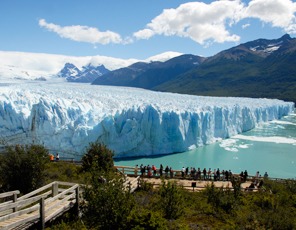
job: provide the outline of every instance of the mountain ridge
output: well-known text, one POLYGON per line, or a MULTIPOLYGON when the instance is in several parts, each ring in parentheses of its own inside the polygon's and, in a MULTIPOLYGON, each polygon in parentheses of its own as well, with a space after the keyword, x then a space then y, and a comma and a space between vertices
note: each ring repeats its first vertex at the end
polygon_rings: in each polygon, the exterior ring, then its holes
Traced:
POLYGON ((138 87, 153 90, 197 95, 212 96, 222 96, 259 97, 276 98, 286 100, 290 100, 296 102, 296 70, 296 40, 287 34, 277 39, 259 39, 242 44, 220 52, 213 56, 205 58, 193 55, 182 55, 160 64, 161 68, 155 64, 151 65, 147 64, 148 68, 136 69, 138 71, 132 71, 131 66, 110 72, 95 80, 92 84, 112 85, 134 87, 138 87), (197 65, 182 69, 174 69, 179 60, 186 59, 183 63, 179 61, 179 67, 188 64, 193 64, 185 57, 198 58, 197 65), (177 62, 173 62, 172 60, 177 60, 177 62), (152 80, 152 83, 147 80, 152 80), (116 84, 114 83, 116 78, 116 84))

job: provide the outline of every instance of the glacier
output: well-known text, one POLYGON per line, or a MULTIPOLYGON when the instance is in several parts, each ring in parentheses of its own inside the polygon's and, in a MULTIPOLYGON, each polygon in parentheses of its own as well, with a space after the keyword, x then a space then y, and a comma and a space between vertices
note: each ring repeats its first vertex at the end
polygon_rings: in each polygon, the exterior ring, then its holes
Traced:
POLYGON ((228 138, 252 129, 265 122, 276 120, 293 112, 296 105, 292 102, 286 102, 275 99, 260 99, 225 97, 207 97, 158 92, 134 88, 91 85, 77 83, 73 84, 69 83, 27 81, 12 83, 0 83, 0 145, 29 144, 34 143, 43 145, 52 152, 59 152, 61 156, 73 156, 77 158, 81 157, 89 143, 97 140, 105 144, 114 151, 116 157, 145 156, 182 152, 228 138))

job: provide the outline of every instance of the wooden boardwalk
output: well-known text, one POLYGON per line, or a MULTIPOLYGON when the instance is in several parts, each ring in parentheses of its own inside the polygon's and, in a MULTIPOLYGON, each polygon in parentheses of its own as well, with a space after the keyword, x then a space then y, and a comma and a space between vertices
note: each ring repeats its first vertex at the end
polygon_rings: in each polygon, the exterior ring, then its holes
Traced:
MULTIPOLYGON (((79 184, 55 181, 21 197, 16 196, 21 192, 17 191, 13 191, 0 194, 0 200, 10 198, 10 200, 5 202, 0 203, 0 230, 12 229, 19 230, 28 228, 34 225, 36 225, 38 229, 44 229, 46 223, 51 221, 73 208, 75 212, 79 215, 79 206, 80 196, 83 190, 79 184)), ((124 187, 130 192, 134 192, 139 185, 139 177, 133 178, 125 177, 124 187)))
POLYGON ((26 229, 33 225, 38 224, 38 229, 44 229, 45 223, 56 218, 66 212, 73 207, 79 210, 79 185, 65 182, 53 182, 21 197, 17 198, 19 191, 14 191, 0 194, 0 198, 6 198, 12 197, 12 200, 0 203, 0 229, 26 229))

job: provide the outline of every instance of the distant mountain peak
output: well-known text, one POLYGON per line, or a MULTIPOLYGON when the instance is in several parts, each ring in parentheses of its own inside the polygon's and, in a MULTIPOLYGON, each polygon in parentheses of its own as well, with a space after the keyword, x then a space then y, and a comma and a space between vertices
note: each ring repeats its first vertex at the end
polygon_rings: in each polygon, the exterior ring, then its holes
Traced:
POLYGON ((292 38, 291 38, 289 34, 286 34, 281 37, 282 38, 276 39, 270 39, 272 40, 266 39, 257 39, 257 40, 245 43, 244 45, 250 49, 251 51, 256 52, 264 56, 267 56, 271 54, 279 49, 290 41, 294 39, 292 38))
POLYGON ((70 63, 66 63, 62 70, 58 73, 58 77, 66 78, 67 81, 72 82, 79 82, 90 83, 94 81, 97 78, 108 72, 110 71, 104 67, 106 66, 102 65, 94 66, 94 65, 90 63, 85 66, 82 66, 82 70, 78 69, 74 64, 70 63))

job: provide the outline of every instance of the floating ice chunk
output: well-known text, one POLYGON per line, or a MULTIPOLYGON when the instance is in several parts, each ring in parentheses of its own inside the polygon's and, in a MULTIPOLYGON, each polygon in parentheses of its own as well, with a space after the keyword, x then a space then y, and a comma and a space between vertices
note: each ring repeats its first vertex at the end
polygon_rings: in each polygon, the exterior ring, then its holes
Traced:
POLYGON ((296 139, 292 138, 289 138, 277 136, 265 137, 255 136, 237 135, 233 137, 231 137, 237 139, 248 140, 262 142, 270 142, 274 143, 289 144, 296 144, 296 139))

